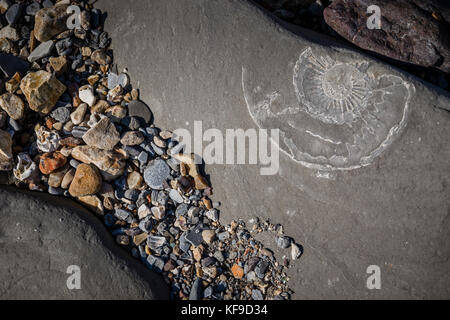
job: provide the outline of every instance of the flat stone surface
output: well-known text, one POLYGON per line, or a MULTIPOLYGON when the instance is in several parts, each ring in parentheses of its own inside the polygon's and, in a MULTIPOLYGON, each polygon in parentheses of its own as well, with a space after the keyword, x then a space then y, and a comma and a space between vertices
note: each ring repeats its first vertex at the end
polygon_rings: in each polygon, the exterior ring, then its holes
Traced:
MULTIPOLYGON (((450 133, 449 99, 444 93, 371 58, 343 47, 324 36, 289 26, 287 30, 264 12, 244 0, 195 0, 188 3, 175 0, 134 1, 132 5, 118 0, 101 1, 97 4, 109 13, 105 28, 117 45, 113 54, 120 68, 127 67, 135 85, 139 84, 142 100, 150 106, 157 125, 172 130, 185 127, 193 134, 193 121, 203 120, 203 129, 269 128, 278 127, 284 131, 286 139, 281 141, 280 169, 277 175, 260 176, 260 165, 206 165, 214 191, 214 200, 221 201, 222 224, 238 218, 246 220, 258 216, 285 225, 285 232, 304 248, 304 255, 293 263, 289 273, 295 299, 332 298, 450 298, 449 257, 450 220, 449 215, 450 145, 447 140, 450 133), (382 290, 367 290, 366 285, 369 265, 381 266, 382 290), (321 83, 312 66, 318 61, 322 62, 319 71, 328 75, 321 83), (348 88, 363 88, 362 101, 355 92, 348 88), (336 149, 329 146, 334 142, 341 142, 336 149), (358 125, 348 126, 352 118, 358 125), (370 134, 366 140, 356 138, 370 134), (341 148, 347 142, 350 148, 341 148)), ((278 249, 271 234, 263 239, 279 259, 284 255, 290 255, 290 249, 278 249)))
POLYGON ((0 192, 0 256, 0 299, 88 299, 168 299, 168 289, 161 278, 146 268, 117 245, 102 224, 93 214, 72 201, 47 195, 20 191, 14 188, 1 187, 0 192), (68 277, 72 275, 65 272, 70 265, 79 265, 81 273, 81 290, 69 290, 66 284, 68 277))

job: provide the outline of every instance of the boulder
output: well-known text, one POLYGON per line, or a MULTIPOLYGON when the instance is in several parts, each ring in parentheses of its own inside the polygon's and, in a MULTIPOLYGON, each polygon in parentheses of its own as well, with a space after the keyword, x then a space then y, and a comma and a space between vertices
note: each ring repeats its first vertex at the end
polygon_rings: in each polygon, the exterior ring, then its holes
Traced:
POLYGON ((25 192, 11 187, 1 187, 0 192, 0 256, 0 290, 2 298, 13 299, 52 300, 107 300, 168 299, 168 288, 161 277, 149 270, 117 245, 111 235, 93 213, 71 200, 40 193, 25 192), (71 286, 78 284, 74 278, 80 274, 80 288, 71 286))
POLYGON ((402 0, 384 1, 362 0, 349 1, 345 0, 337 0, 324 10, 324 16, 326 23, 342 36, 359 47, 372 51, 391 58, 425 67, 433 67, 450 73, 450 37, 448 33, 450 26, 450 9, 433 0, 402 0), (370 5, 377 5, 380 9, 380 29, 373 29, 366 27, 370 15, 367 11, 370 5))

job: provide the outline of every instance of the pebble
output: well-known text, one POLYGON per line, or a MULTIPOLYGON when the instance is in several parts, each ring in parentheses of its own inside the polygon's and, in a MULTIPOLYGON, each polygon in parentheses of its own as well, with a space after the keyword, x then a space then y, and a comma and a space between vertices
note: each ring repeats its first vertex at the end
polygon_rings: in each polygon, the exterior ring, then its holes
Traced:
POLYGON ((96 98, 94 94, 92 86, 88 85, 87 85, 80 87, 78 95, 81 101, 85 103, 91 107, 95 104, 96 100, 96 98))
POLYGON ((25 105, 20 97, 14 94, 10 93, 7 93, 0 96, 0 106, 11 118, 15 120, 19 120, 23 118, 24 116, 25 105))
POLYGON ((292 260, 296 260, 300 258, 303 253, 303 247, 300 246, 295 243, 292 243, 291 246, 291 256, 292 260))
POLYGON ((183 203, 184 201, 183 197, 180 194, 177 190, 171 189, 169 193, 169 197, 176 203, 183 203))
POLYGON ((152 270, 153 270, 160 273, 163 271, 164 265, 165 264, 163 259, 159 257, 152 255, 148 255, 147 260, 152 270))
POLYGON ((252 296, 253 300, 264 300, 263 294, 262 294, 260 290, 256 289, 253 289, 252 292, 252 296))
POLYGON ((79 125, 84 119, 88 106, 86 103, 82 103, 70 114, 70 118, 73 124, 75 125, 79 125))
POLYGON ((144 179, 148 186, 153 189, 157 190, 161 190, 164 188, 164 184, 170 175, 170 168, 163 159, 156 159, 152 161, 146 168, 144 172, 144 179))
POLYGON ((66 123, 71 117, 70 109, 67 107, 58 107, 52 111, 51 116, 53 118, 59 122, 64 123, 66 123))
POLYGON ((66 164, 67 160, 67 158, 60 153, 58 152, 54 152, 50 153, 46 153, 44 154, 40 157, 39 166, 40 171, 44 174, 47 175, 62 167, 66 164))
POLYGON ((142 133, 138 131, 127 131, 122 137, 120 141, 123 145, 129 146, 133 146, 140 145, 143 141, 144 143, 144 137, 142 133))
POLYGON ((12 25, 17 23, 22 14, 23 6, 21 3, 17 3, 10 6, 5 15, 6 21, 7 19, 8 24, 12 25))
POLYGON ((104 117, 91 128, 84 134, 83 139, 87 145, 95 147, 100 149, 107 150, 112 150, 117 144, 120 140, 120 136, 114 124, 110 122, 108 118, 104 117))
POLYGON ((286 236, 280 236, 276 238, 276 242, 278 247, 282 249, 290 248, 292 239, 286 236))
POLYGON ((102 183, 102 178, 100 173, 98 169, 94 165, 88 164, 78 164, 73 180, 69 188, 69 193, 74 197, 78 197, 96 194, 96 193, 100 191, 102 183))
POLYGON ((198 278, 193 282, 192 287, 189 296, 189 300, 199 300, 203 299, 203 282, 201 278, 198 278))
POLYGON ((44 42, 34 49, 28 57, 28 61, 32 63, 50 55, 55 45, 53 41, 49 39, 49 41, 44 42))

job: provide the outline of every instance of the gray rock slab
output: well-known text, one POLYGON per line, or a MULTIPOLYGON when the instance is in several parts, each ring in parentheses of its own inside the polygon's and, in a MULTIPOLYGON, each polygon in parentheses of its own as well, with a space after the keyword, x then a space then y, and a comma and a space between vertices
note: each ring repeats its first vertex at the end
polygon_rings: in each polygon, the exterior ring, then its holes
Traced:
MULTIPOLYGON (((99 6, 107 11, 106 29, 115 43, 115 58, 120 67, 128 67, 134 87, 139 87, 142 99, 153 110, 156 126, 166 129, 186 128, 193 134, 193 121, 203 120, 203 129, 216 128, 223 132, 227 129, 280 128, 285 134, 280 141, 280 169, 276 175, 261 176, 259 165, 206 165, 214 191, 214 200, 221 201, 221 219, 224 224, 238 218, 247 219, 258 216, 284 225, 286 234, 303 246, 304 254, 288 271, 294 299, 336 298, 403 299, 450 298, 450 292, 450 238, 449 182, 450 178, 450 145, 447 140, 450 134, 450 100, 445 93, 389 66, 343 46, 324 36, 279 22, 245 0, 199 0, 184 2, 174 0, 134 1, 132 5, 118 0, 100 1, 99 6), (382 289, 367 290, 367 269, 372 264, 381 268, 382 289)), ((272 233, 261 237, 278 257, 291 254, 289 249, 277 249, 272 233)))
POLYGON ((47 195, 20 191, 14 188, 1 186, 0 194, 0 299, 121 299, 168 299, 168 288, 160 277, 144 267, 142 263, 120 248, 99 220, 90 212, 72 201, 47 195), (67 273, 69 266, 80 267, 80 289, 69 290, 67 286, 68 279, 72 274, 67 273))

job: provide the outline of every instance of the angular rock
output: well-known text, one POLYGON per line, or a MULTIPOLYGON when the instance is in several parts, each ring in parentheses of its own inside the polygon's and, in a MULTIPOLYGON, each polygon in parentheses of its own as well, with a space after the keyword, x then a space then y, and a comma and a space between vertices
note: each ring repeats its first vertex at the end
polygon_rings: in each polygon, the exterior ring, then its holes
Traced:
POLYGON ((0 191, 0 227, 2 234, 0 269, 0 289, 8 299, 69 300, 87 300, 104 299, 108 300, 169 299, 168 288, 162 279, 118 247, 105 227, 91 212, 75 202, 60 197, 21 191, 15 188, 2 187, 0 191), (66 284, 69 276, 68 271, 75 272, 74 265, 81 267, 81 290, 69 290, 66 284), (51 269, 49 272, 49 261, 51 261, 51 269), (101 286, 107 282, 108 286, 101 286))
POLYGON ((0 171, 8 171, 12 169, 12 156, 13 158, 12 151, 12 140, 11 135, 7 132, 3 130, 0 129, 0 171))
POLYGON ((140 189, 142 185, 143 181, 143 179, 140 173, 135 171, 132 172, 127 175, 127 184, 129 189, 140 189))
POLYGON ((67 29, 67 22, 69 15, 66 11, 68 6, 66 5, 58 5, 50 8, 44 8, 40 10, 35 16, 34 35, 39 42, 45 42, 52 39, 55 36, 67 29))
POLYGON ((82 196, 78 197, 78 201, 80 202, 88 208, 95 212, 95 213, 102 214, 104 213, 104 208, 102 202, 99 198, 98 196, 92 195, 88 195, 86 196, 82 196))
POLYGON ((53 108, 60 97, 66 91, 66 86, 61 83, 55 76, 48 72, 40 70, 42 71, 32 72, 28 73, 21 81, 20 87, 26 98, 31 109, 42 114, 48 114, 53 108))
POLYGON ((112 150, 117 144, 120 140, 120 136, 114 124, 110 122, 108 118, 104 117, 84 134, 83 139, 87 145, 95 147, 100 149, 107 150, 112 150))
POLYGON ((5 14, 5 17, 7 21, 10 25, 12 24, 16 24, 21 16, 22 14, 23 8, 23 4, 21 3, 16 3, 10 6, 5 14))
POLYGON ((96 50, 92 53, 91 58, 93 61, 101 65, 106 65, 110 63, 112 59, 111 58, 103 49, 99 49, 97 50, 96 50))
POLYGON ((445 30, 450 28, 450 20, 437 19, 432 16, 443 12, 444 17, 449 15, 450 11, 448 7, 439 6, 435 1, 409 0, 378 1, 366 0, 357 0, 353 1, 337 0, 324 10, 325 21, 337 32, 352 43, 364 49, 373 51, 391 58, 425 67, 434 67, 446 72, 450 72, 450 42, 449 37, 445 30), (380 29, 371 29, 367 27, 368 19, 367 8, 372 5, 376 5, 380 8, 381 16, 380 29))
POLYGON ((58 57, 53 57, 49 58, 49 61, 51 66, 57 75, 61 75, 66 72, 67 68, 67 58, 64 56, 60 56, 58 57))
POLYGON ((42 43, 33 50, 28 57, 28 61, 31 62, 31 63, 48 56, 49 55, 50 55, 54 47, 54 42, 51 40, 42 43))
POLYGON ((0 38, 3 38, 8 39, 12 41, 17 41, 20 39, 20 35, 17 30, 17 29, 11 26, 7 26, 1 29, 0 30, 0 38))
POLYGON ((101 172, 103 177, 106 181, 110 181, 115 179, 123 174, 125 166, 124 157, 120 154, 116 152, 99 149, 95 147, 89 146, 78 146, 73 149, 72 153, 72 157, 81 162, 90 164, 94 164, 101 172))
POLYGON ((144 137, 141 131, 129 131, 125 133, 120 140, 120 142, 124 145, 132 146, 139 145, 144 141, 144 137))
POLYGON ((69 193, 74 197, 80 197, 95 194, 100 191, 102 184, 102 179, 101 175, 98 170, 94 165, 90 164, 83 164, 78 165, 73 179, 70 185, 69 189, 69 193))
POLYGON ((16 95, 11 93, 7 93, 0 96, 0 106, 3 110, 7 112, 10 117, 15 120, 19 120, 23 118, 24 116, 25 105, 20 97, 16 95))

